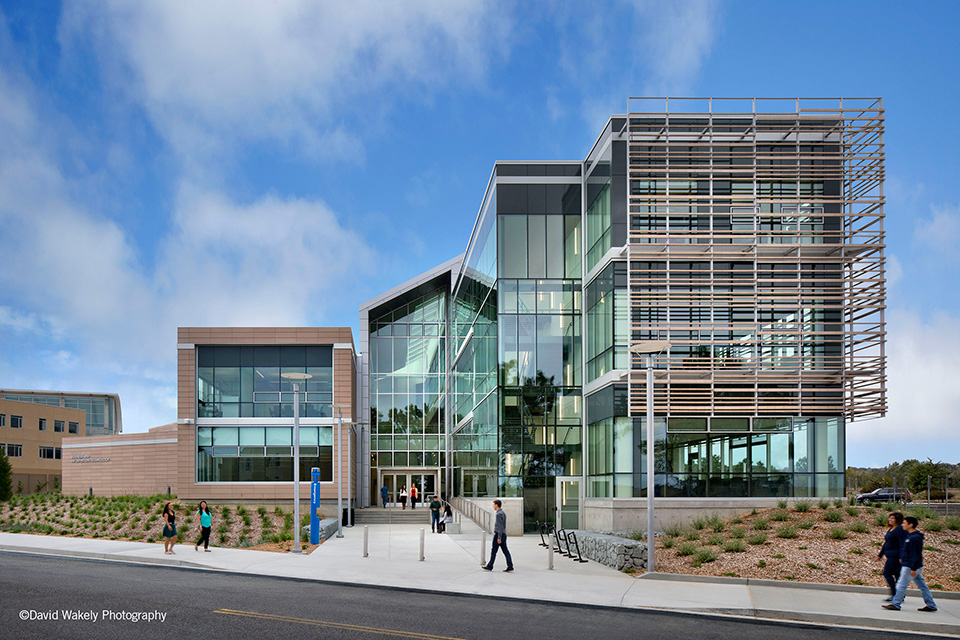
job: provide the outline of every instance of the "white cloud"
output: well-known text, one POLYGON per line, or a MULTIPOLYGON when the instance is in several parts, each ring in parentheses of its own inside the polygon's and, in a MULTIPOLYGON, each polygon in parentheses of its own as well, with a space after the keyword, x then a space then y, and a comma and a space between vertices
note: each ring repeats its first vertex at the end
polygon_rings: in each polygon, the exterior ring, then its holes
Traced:
POLYGON ((960 207, 933 206, 931 210, 931 217, 916 221, 914 240, 922 247, 938 252, 940 258, 956 259, 956 248, 960 238, 960 207))
POLYGON ((291 0, 278 3, 213 1, 203 3, 163 0, 130 3, 117 0, 96 5, 66 4, 61 25, 61 41, 67 49, 90 38, 102 53, 100 60, 117 87, 128 87, 130 100, 143 106, 157 130, 182 154, 196 160, 224 152, 233 142, 277 141, 309 155, 353 159, 363 156, 358 128, 368 126, 373 118, 399 96, 421 97, 441 84, 482 82, 489 59, 500 54, 510 23, 501 6, 477 0, 400 2, 291 0), (346 124, 340 111, 347 112, 352 121, 346 124))
POLYGON ((848 463, 857 466, 881 466, 908 458, 940 460, 953 463, 960 462, 960 436, 957 431, 957 421, 960 414, 960 379, 956 374, 956 366, 960 359, 960 318, 939 311, 926 319, 914 311, 900 311, 890 312, 888 319, 887 366, 888 414, 882 419, 851 423, 848 427, 848 463))

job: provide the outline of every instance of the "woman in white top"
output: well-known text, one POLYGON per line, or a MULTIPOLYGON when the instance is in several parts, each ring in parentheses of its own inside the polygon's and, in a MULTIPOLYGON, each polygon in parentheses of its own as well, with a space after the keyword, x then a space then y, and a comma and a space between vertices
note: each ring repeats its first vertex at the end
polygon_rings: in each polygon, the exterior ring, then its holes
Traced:
POLYGON ((405 483, 401 488, 400 495, 400 500, 403 510, 405 510, 408 495, 405 483))

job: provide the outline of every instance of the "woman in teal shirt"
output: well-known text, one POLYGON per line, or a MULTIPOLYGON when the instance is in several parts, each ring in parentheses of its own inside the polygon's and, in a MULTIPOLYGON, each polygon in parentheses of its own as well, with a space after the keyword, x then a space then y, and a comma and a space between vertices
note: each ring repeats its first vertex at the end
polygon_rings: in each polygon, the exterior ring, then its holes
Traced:
POLYGON ((201 528, 201 537, 195 545, 195 551, 198 551, 199 545, 203 543, 205 552, 209 552, 209 537, 211 532, 212 520, 212 516, 206 501, 201 501, 199 508, 196 514, 201 528))

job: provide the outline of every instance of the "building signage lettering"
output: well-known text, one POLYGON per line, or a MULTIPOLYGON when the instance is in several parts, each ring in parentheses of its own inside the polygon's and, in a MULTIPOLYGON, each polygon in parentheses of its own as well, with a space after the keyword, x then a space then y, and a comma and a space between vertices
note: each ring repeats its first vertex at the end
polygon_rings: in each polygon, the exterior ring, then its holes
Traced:
POLYGON ((71 463, 92 463, 107 462, 111 461, 109 457, 97 458, 93 458, 88 454, 75 454, 71 456, 71 463))

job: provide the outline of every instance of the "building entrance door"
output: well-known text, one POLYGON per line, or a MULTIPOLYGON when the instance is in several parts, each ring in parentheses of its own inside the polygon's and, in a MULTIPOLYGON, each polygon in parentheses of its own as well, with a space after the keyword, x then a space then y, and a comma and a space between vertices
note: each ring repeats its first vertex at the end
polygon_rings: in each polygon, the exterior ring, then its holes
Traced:
POLYGON ((580 506, 582 501, 581 486, 582 488, 581 477, 557 477, 556 481, 557 529, 578 529, 580 525, 580 506))
POLYGON ((418 505, 422 505, 432 495, 437 493, 438 481, 438 473, 434 470, 425 471, 421 469, 415 470, 393 470, 387 469, 380 472, 380 486, 388 486, 388 506, 400 506, 400 490, 405 487, 408 495, 407 506, 412 507, 410 499, 411 487, 416 485, 418 494, 418 505))

